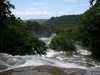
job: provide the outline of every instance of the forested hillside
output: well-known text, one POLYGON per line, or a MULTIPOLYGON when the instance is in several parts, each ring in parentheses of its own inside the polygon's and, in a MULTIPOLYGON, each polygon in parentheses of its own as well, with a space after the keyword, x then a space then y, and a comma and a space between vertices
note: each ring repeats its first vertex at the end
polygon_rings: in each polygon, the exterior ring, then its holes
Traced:
POLYGON ((49 19, 30 19, 28 20, 22 20, 25 22, 29 21, 34 22, 38 22, 39 24, 43 24, 44 22, 48 20, 49 19))
POLYGON ((65 16, 56 17, 52 17, 48 20, 43 23, 45 25, 59 26, 64 25, 62 26, 72 25, 76 25, 80 20, 80 15, 63 15, 65 16))
POLYGON ((47 26, 42 25, 37 22, 27 21, 26 24, 28 28, 28 30, 31 30, 32 31, 32 35, 39 38, 42 37, 46 37, 50 36, 50 32, 48 28, 47 27, 47 26))

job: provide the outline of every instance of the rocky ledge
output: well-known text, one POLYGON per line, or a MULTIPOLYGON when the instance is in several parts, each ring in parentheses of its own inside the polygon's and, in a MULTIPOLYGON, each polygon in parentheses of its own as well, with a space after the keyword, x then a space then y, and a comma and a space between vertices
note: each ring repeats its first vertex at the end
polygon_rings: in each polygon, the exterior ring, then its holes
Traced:
POLYGON ((100 75, 100 67, 93 68, 87 69, 72 68, 66 68, 68 69, 64 68, 55 67, 53 66, 44 65, 42 66, 30 66, 18 68, 6 71, 0 73, 0 75, 100 75))

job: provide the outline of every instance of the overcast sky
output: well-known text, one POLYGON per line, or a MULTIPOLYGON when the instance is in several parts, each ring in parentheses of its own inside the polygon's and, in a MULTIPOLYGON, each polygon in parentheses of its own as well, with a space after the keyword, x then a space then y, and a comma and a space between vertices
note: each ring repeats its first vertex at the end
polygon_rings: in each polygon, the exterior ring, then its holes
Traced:
POLYGON ((78 14, 84 13, 88 8, 89 10, 90 5, 89 4, 89 0, 13 0, 9 1, 14 5, 15 5, 15 8, 17 9, 12 10, 12 13, 17 17, 19 17, 24 20, 29 19, 48 19, 52 17, 52 16, 56 17, 57 16, 65 15, 78 14))

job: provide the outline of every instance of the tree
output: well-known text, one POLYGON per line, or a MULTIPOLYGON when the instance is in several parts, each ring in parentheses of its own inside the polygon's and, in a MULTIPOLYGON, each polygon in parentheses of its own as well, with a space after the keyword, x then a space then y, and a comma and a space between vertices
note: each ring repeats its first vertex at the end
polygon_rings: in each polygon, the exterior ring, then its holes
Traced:
POLYGON ((1 0, 0 3, 0 24, 1 26, 0 27, 4 26, 4 22, 6 19, 8 17, 12 15, 10 9, 13 8, 14 10, 15 6, 11 4, 10 3, 8 0, 1 0))
POLYGON ((99 4, 100 0, 94 0, 90 0, 90 5, 93 5, 93 2, 96 1, 97 4, 98 2, 99 4))
POLYGON ((79 36, 82 41, 82 42, 84 45, 89 47, 89 48, 92 52, 92 56, 96 58, 99 58, 100 60, 100 35, 99 37, 100 33, 100 4, 96 4, 93 6, 83 14, 82 15, 81 21, 78 27, 79 31, 78 32, 80 35, 79 36))
POLYGON ((50 47, 51 48, 55 50, 62 51, 74 51, 75 50, 75 46, 74 43, 75 45, 74 36, 74 28, 72 27, 65 27, 67 28, 63 28, 65 29, 59 34, 51 40, 50 47))
POLYGON ((3 46, 4 40, 3 42, 4 38, 4 32, 6 27, 7 29, 7 24, 6 26, 5 21, 8 19, 6 18, 12 15, 10 9, 13 8, 14 9, 15 8, 14 5, 10 4, 10 2, 6 0, 0 0, 0 49, 1 51, 3 46))
POLYGON ((1 22, 0 26, 1 24, 0 29, 0 52, 5 53, 11 54, 14 55, 18 55, 33 54, 45 54, 47 50, 47 48, 44 42, 43 42, 37 38, 33 36, 32 37, 32 32, 28 30, 28 28, 26 24, 19 18, 17 18, 13 15, 11 13, 10 8, 14 8, 15 7, 11 4, 10 3, 9 1, 5 0, 1 0, 0 5, 0 24, 1 22))

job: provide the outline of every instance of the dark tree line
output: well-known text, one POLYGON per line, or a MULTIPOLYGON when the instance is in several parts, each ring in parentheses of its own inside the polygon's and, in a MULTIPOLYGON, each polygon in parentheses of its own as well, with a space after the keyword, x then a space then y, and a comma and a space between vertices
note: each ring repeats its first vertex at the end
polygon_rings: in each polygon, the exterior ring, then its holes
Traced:
POLYGON ((28 29, 28 25, 21 20, 20 18, 16 18, 11 12, 10 10, 11 8, 15 8, 14 5, 10 4, 11 3, 7 0, 1 0, 0 3, 0 52, 5 53, 16 55, 20 55, 31 54, 45 54, 46 52, 47 47, 46 47, 45 43, 40 40, 32 35, 32 31, 28 29))

